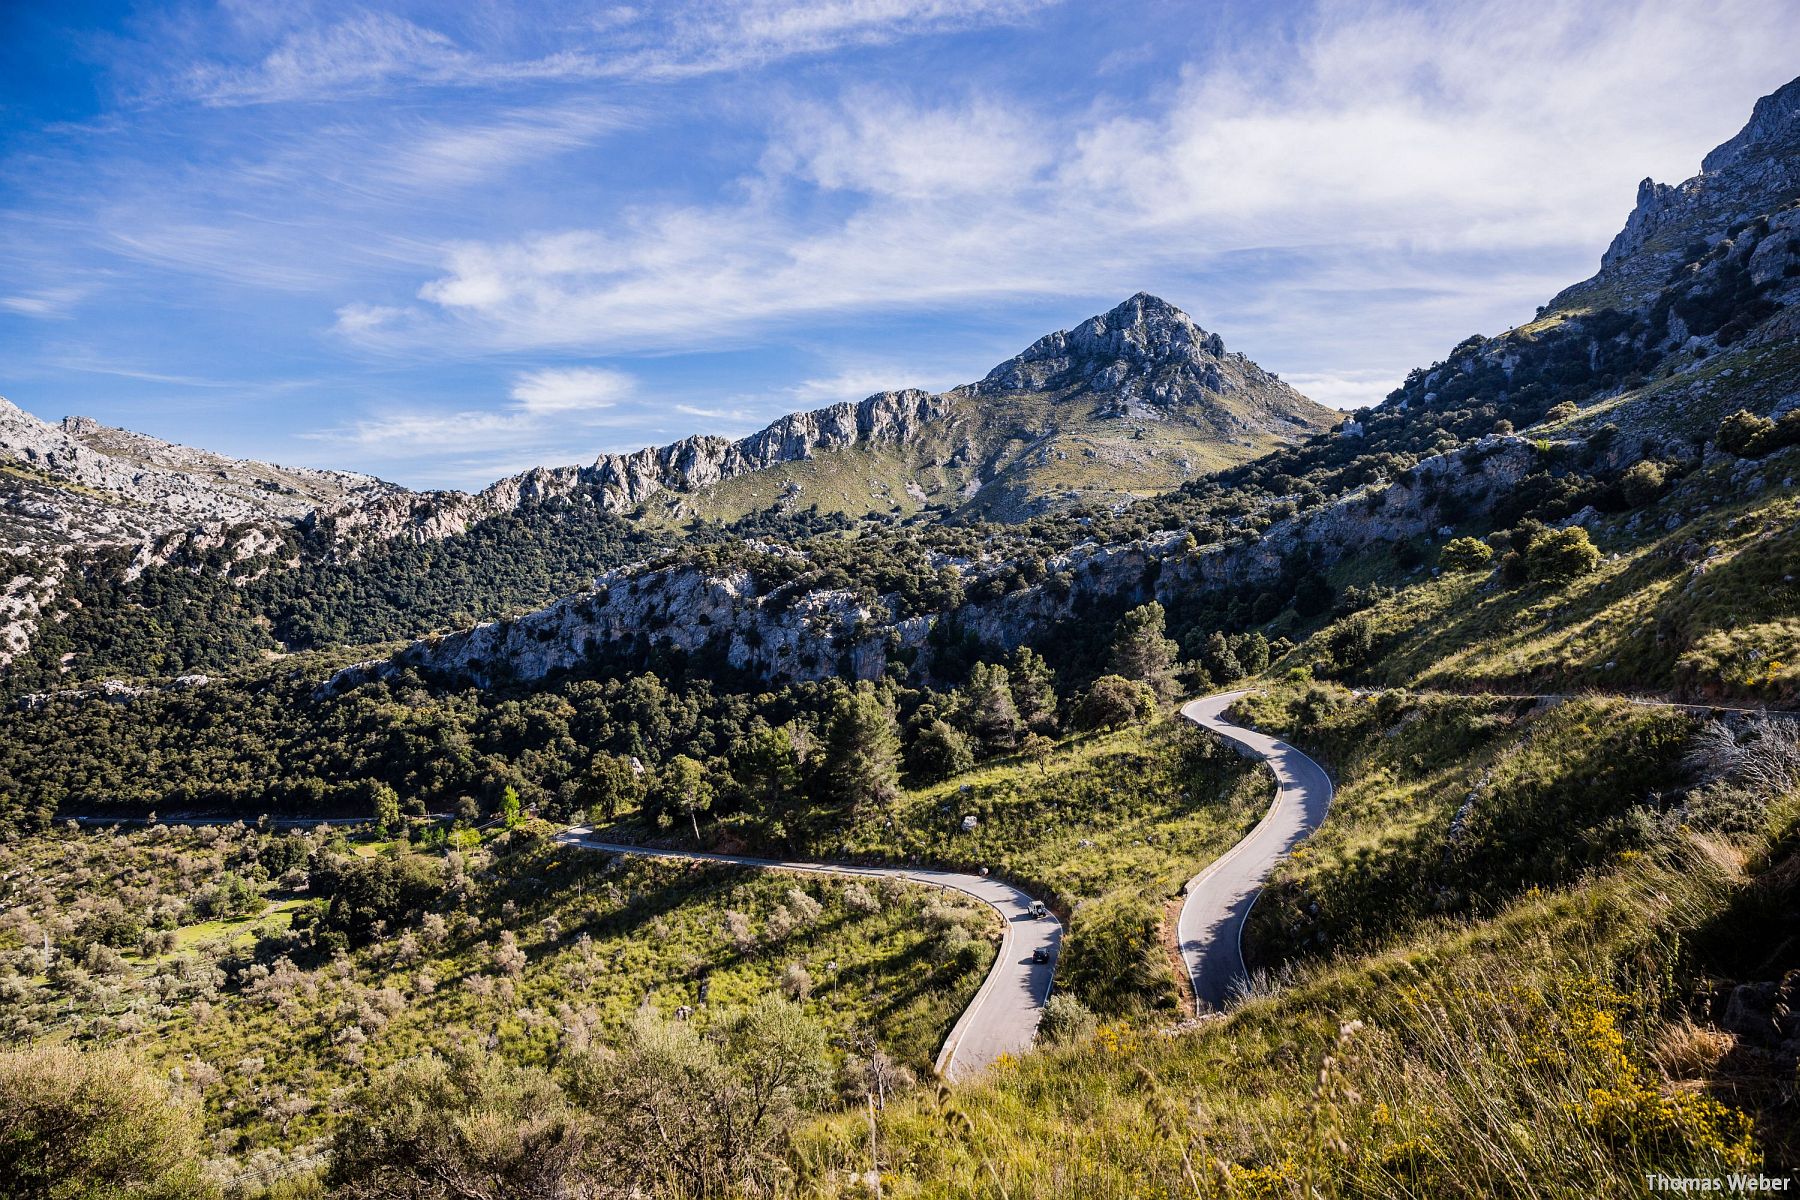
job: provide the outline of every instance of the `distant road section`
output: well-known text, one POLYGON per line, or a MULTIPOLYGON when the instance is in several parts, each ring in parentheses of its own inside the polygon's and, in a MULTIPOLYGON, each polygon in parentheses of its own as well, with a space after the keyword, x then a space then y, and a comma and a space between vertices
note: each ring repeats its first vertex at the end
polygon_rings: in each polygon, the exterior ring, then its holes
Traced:
POLYGON ((562 844, 614 854, 715 862, 749 868, 854 877, 889 878, 957 891, 986 903, 1003 917, 1004 933, 999 953, 978 993, 952 1029, 936 1061, 937 1074, 951 1081, 965 1080, 981 1072, 1004 1054, 1018 1056, 1031 1048, 1050 991, 1063 931, 1055 916, 1033 917, 1031 895, 991 877, 942 870, 783 861, 746 856, 651 848, 599 840, 589 828, 577 826, 558 836, 562 844), (1044 951, 1045 962, 1033 961, 1037 950, 1044 951))
POLYGON ((1242 931, 1260 888, 1274 866, 1324 822, 1335 789, 1325 771, 1305 754, 1282 741, 1226 721, 1222 713, 1247 692, 1239 691, 1196 699, 1182 706, 1182 716, 1236 744, 1242 752, 1268 762, 1277 783, 1276 797, 1264 818, 1244 839, 1188 882, 1178 924, 1179 942, 1199 1011, 1220 1010, 1234 987, 1248 979, 1242 951, 1242 931))

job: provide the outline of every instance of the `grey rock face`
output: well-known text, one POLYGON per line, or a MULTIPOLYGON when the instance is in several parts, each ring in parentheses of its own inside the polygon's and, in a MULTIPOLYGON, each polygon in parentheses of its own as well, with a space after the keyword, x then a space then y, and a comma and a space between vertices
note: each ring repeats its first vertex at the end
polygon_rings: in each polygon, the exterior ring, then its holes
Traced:
POLYGON ((402 537, 423 542, 457 534, 485 518, 517 510, 528 503, 556 497, 583 497, 608 512, 627 513, 658 494, 691 492, 777 464, 807 459, 818 453, 858 445, 905 442, 950 411, 949 398, 908 389, 784 417, 755 434, 736 441, 710 436, 696 436, 626 454, 603 454, 591 466, 536 469, 499 481, 476 495, 452 492, 402 493, 374 500, 357 498, 313 514, 308 522, 328 528, 339 543, 359 537, 402 537))
MULTIPOLYGON (((481 521, 556 498, 625 514, 659 495, 691 493, 771 467, 857 446, 907 446, 933 432, 962 437, 965 447, 950 464, 983 472, 965 481, 965 500, 991 479, 995 469, 981 425, 1003 408, 1008 391, 1046 386, 1105 398, 1103 415, 1156 421, 1186 405, 1227 444, 1255 445, 1249 434, 1289 439, 1328 425, 1331 416, 1161 300, 1142 294, 1070 331, 1049 335, 977 383, 938 396, 917 390, 892 391, 787 417, 742 440, 698 436, 625 454, 604 454, 589 465, 534 469, 499 481, 478 493, 409 491, 365 475, 277 467, 182 447, 79 417, 48 425, 0 399, 0 458, 21 466, 0 496, 0 550, 79 556, 104 545, 133 547, 132 575, 184 552, 228 546, 234 563, 273 552, 290 526, 317 533, 330 554, 352 558, 369 545, 394 538, 426 542, 462 534, 481 521)), ((0 666, 26 646, 41 614, 56 601, 56 571, 40 572, 29 583, 11 589, 0 616, 0 666)), ((1007 426, 1002 443, 1019 433, 1007 426)))
POLYGON ((1778 209, 1800 194, 1800 78, 1757 101, 1750 120, 1738 134, 1706 155, 1699 174, 1679 184, 1661 184, 1647 178, 1640 183, 1635 208, 1603 256, 1600 271, 1592 278, 1563 291, 1549 306, 1553 311, 1574 308, 1602 299, 1616 307, 1630 307, 1650 298, 1691 242, 1715 243, 1740 219, 1778 209))
POLYGON ((1308 399, 1241 354, 1227 353, 1222 338, 1201 328, 1186 313, 1155 296, 1141 292, 1106 313, 1091 318, 1072 329, 1047 335, 1013 358, 995 367, 973 390, 989 396, 1007 392, 1041 392, 1075 388, 1111 396, 1120 416, 1141 406, 1160 407, 1186 402, 1197 393, 1231 397, 1258 416, 1274 416, 1280 424, 1301 425, 1300 415, 1316 408, 1308 399))
POLYGON ((241 522, 297 519, 324 501, 377 496, 397 489, 372 477, 348 472, 287 468, 190 449, 78 417, 66 418, 59 426, 43 422, 0 397, 0 456, 39 470, 57 480, 108 493, 136 504, 135 520, 142 528, 169 531, 208 522, 241 522))

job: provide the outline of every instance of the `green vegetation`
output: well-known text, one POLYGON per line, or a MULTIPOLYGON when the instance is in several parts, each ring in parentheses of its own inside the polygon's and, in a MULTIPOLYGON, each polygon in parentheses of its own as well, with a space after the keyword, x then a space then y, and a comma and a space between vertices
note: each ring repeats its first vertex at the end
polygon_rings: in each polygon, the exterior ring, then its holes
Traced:
MULTIPOLYGON (((120 555, 19 556, 22 580, 58 578, 59 600, 3 686, 65 693, 0 710, 0 1039, 0 1180, 27 1197, 458 1197, 1552 1197, 1630 1194, 1652 1173, 1709 1177, 1796 1162, 1800 731, 1754 706, 1800 706, 1800 414, 1789 410, 1800 363, 1777 293, 1800 263, 1749 273, 1767 214, 1694 239, 1674 269, 1579 290, 1586 304, 1456 348, 1342 428, 1203 475, 1248 448, 1185 416, 1134 427, 1074 381, 964 411, 907 443, 819 456, 616 516, 585 495, 539 503, 440 541, 340 542, 330 524, 284 532, 274 561, 172 543, 140 574, 120 555), (930 620, 874 664, 823 640, 799 665, 839 671, 820 683, 752 678, 718 647, 594 646, 575 670, 483 689, 411 668, 335 693, 317 681, 382 642, 512 614, 632 561, 734 577, 774 620, 826 588, 890 621, 930 620), (1067 927, 1037 1051, 954 1089, 918 1085, 994 955, 992 910, 927 889, 593 854, 559 844, 554 825, 580 820, 660 846, 989 870, 1049 900, 1067 927), (1242 685, 1241 715, 1318 756, 1339 786, 1329 823, 1275 870, 1246 931, 1255 976, 1227 1012, 1184 1020, 1169 922, 1180 883, 1236 842, 1267 807, 1269 777, 1167 711, 1173 698, 1242 685), (80 831, 59 814, 239 814, 259 823, 80 831), (353 816, 360 827, 278 831, 271 813, 353 816), (148 686, 68 692, 111 674, 148 686)), ((7 484, 35 496, 54 482, 7 468, 7 484)))
POLYGON ((1645 510, 1598 524, 1595 555, 1575 550, 1591 569, 1571 577, 1513 580, 1476 571, 1450 572, 1406 588, 1325 633, 1320 649, 1354 633, 1368 643, 1358 662, 1326 661, 1316 648, 1305 653, 1321 669, 1374 683, 1412 683, 1457 689, 1475 686, 1511 691, 1570 691, 1585 687, 1614 691, 1672 692, 1685 698, 1791 706, 1800 702, 1800 574, 1800 501, 1785 487, 1743 497, 1730 496, 1729 469, 1720 465, 1698 474, 1645 510))
POLYGON ((1058 1015, 1054 1045, 952 1095, 917 1095, 881 1114, 875 1135, 850 1117, 824 1119, 799 1136, 794 1154, 808 1194, 841 1196, 843 1172, 878 1168, 886 1197, 1001 1193, 1039 1197, 1612 1195, 1638 1190, 1647 1171, 1689 1176, 1781 1168, 1795 1150, 1786 1081, 1793 1066, 1754 998, 1738 1017, 1719 998, 1786 994, 1768 980, 1792 964, 1794 947, 1749 932, 1795 895, 1800 736, 1787 724, 1734 728, 1600 701, 1544 709, 1492 698, 1369 696, 1297 686, 1259 700, 1249 711, 1271 725, 1288 721, 1341 776, 1340 807, 1259 908, 1252 939, 1275 977, 1227 1016, 1178 1035, 1126 1020, 1093 1027, 1078 1010, 1058 1015), (1689 759, 1680 800, 1642 792, 1672 751, 1689 759), (1431 905, 1432 887, 1407 887, 1408 869, 1466 881, 1460 904, 1431 905), (1479 778, 1479 807, 1458 820, 1440 801, 1479 778), (1391 853, 1400 860, 1385 887, 1356 880, 1391 853), (1458 842, 1449 862, 1431 856, 1447 828, 1458 842), (1316 902, 1321 906, 1312 930, 1287 929, 1316 902))
POLYGON ((1779 1167, 1787 1158, 1781 1127, 1755 1127, 1740 1105, 1776 1107, 1783 1083, 1772 1075, 1724 1074, 1734 1042, 1705 1028, 1704 972, 1694 969, 1694 948, 1717 920, 1771 879, 1770 849, 1740 871, 1702 838, 1678 836, 1568 892, 1527 896, 1473 927, 1436 929, 1374 958, 1305 968, 1275 996, 1248 1001, 1228 1017, 1177 1037, 1127 1022, 1102 1025, 1094 1036, 1038 1053, 950 1096, 916 1095, 880 1114, 873 1142, 862 1118, 833 1118, 802 1132, 795 1153, 806 1195, 845 1196, 844 1173, 879 1166, 884 1197, 927 1197, 994 1194, 1110 1200, 1149 1195, 1386 1197, 1628 1195, 1641 1189, 1646 1172, 1694 1177, 1779 1167))
POLYGON ((1312 683, 1260 694, 1241 706, 1260 728, 1286 730, 1342 780, 1327 825, 1280 867, 1259 902, 1246 938, 1259 960, 1277 965, 1308 955, 1376 950, 1433 918, 1490 914, 1528 888, 1567 886, 1589 870, 1654 841, 1665 804, 1675 809, 1685 750, 1701 723, 1692 714, 1601 698, 1568 701, 1419 695, 1397 690, 1360 696, 1340 687, 1312 683))
POLYGON ((345 1089, 380 1079, 385 1068, 431 1051, 476 1053, 519 1068, 562 1070, 655 1012, 668 1019, 692 1011, 692 1029, 728 1029, 768 994, 786 995, 828 1051, 826 1068, 859 1070, 877 1052, 902 1075, 927 1071, 949 1026, 985 975, 996 931, 990 911, 947 892, 896 883, 869 884, 650 860, 622 860, 557 846, 531 822, 468 849, 448 850, 426 825, 367 859, 333 831, 275 833, 237 826, 46 834, 0 849, 6 916, 0 927, 4 1036, 129 1049, 168 1072, 199 1105, 213 1146, 242 1184, 246 1172, 303 1170, 347 1113, 345 1089), (265 919, 248 939, 229 927, 205 930, 205 901, 235 878, 252 880, 261 896, 298 902, 291 928, 265 919))
POLYGON ((40 1045, 0 1051, 0 1102, 8 1116, 0 1132, 0 1175, 12 1200, 190 1200, 218 1193, 200 1171, 194 1112, 180 1092, 116 1050, 82 1053, 68 1046, 40 1045))

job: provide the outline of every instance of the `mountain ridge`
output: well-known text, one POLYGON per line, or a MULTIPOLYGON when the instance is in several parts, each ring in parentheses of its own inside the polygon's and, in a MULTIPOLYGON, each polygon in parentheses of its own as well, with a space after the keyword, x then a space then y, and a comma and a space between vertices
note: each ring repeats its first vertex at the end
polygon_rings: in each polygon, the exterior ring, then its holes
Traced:
MULTIPOLYGON (((742 439, 700 434, 630 452, 602 454, 586 465, 536 467, 495 481, 477 492, 410 489, 358 473, 282 467, 194 450, 76 416, 54 426, 8 403, 0 412, 0 453, 66 481, 124 496, 145 506, 144 520, 119 529, 97 522, 97 536, 163 535, 206 522, 293 521, 353 553, 357 540, 399 537, 427 541, 461 533, 481 520, 555 497, 594 504, 607 513, 629 514, 659 497, 692 495, 723 482, 839 450, 905 446, 935 424, 961 415, 970 426, 1010 415, 994 410, 1025 395, 1058 389, 1099 401, 1094 419, 1168 421, 1197 416, 1200 437, 1215 433, 1251 447, 1324 429, 1333 416, 1240 353, 1227 354, 1223 342, 1166 301, 1142 292, 1070 329, 1046 335, 975 382, 937 394, 906 388, 782 416, 742 439), (208 505, 209 478, 219 481, 217 502, 208 505)), ((943 457, 974 459, 983 451, 972 431, 943 457)), ((967 501, 946 486, 944 504, 967 501)))

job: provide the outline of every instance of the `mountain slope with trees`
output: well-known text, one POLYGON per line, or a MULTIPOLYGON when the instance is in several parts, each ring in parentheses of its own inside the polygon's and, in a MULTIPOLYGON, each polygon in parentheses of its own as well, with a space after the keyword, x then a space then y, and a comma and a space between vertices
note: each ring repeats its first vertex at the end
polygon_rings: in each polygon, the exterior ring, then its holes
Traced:
MULTIPOLYGON (((665 534, 585 505, 577 521, 523 527, 542 554, 488 548, 474 530, 439 540, 442 557, 344 571, 304 618, 322 642, 404 624, 409 604, 437 622, 486 559, 505 565, 508 598, 564 579, 567 528, 590 532, 601 586, 343 669, 354 648, 328 644, 290 660, 245 633, 215 679, 61 688, 0 710, 0 1166, 37 1160, 59 1129, 57 1170, 96 1185, 288 1200, 312 1195, 1603 1196, 1641 1189, 1646 1177, 1790 1170, 1800 1150, 1800 244, 1793 181, 1796 84, 1614 246, 1600 284, 1495 337, 1470 337, 1341 425, 1121 508, 1076 505, 987 521, 978 507, 899 521, 763 514, 665 534), (580 817, 635 839, 678 845, 999 869, 1041 887, 1068 919, 1040 1048, 969 1086, 932 1088, 921 1078, 919 1048, 934 1045, 988 954, 981 921, 917 895, 574 859, 548 836, 580 817), (1172 698, 1243 686, 1241 715, 1315 755, 1333 774, 1339 800, 1319 835, 1280 867, 1252 917, 1245 950, 1259 972, 1228 1012, 1183 1022, 1165 913, 1187 876, 1226 850, 1268 801, 1260 771, 1168 715, 1172 698), (212 813, 243 823, 72 830, 58 818, 212 813), (364 819, 355 832, 278 830, 269 814, 364 819)), ((158 622, 171 600, 224 628, 304 596, 250 569, 227 593, 167 587, 171 563, 140 574, 116 662, 164 638, 171 666, 197 644, 158 622)), ((1127 355, 1106 321, 1043 341, 991 385, 1071 400, 1107 389, 1084 346, 1127 355)), ((1182 332, 1139 379, 1138 413, 1194 385, 1219 354, 1182 332)))

